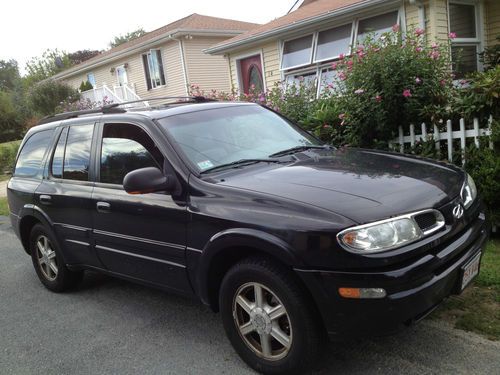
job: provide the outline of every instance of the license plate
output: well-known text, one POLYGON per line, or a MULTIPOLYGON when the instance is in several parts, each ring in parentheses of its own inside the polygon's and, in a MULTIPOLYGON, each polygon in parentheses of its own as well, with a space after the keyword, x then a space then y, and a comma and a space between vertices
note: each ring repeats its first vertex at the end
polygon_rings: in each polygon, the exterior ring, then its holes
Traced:
POLYGON ((481 253, 478 253, 474 258, 465 265, 462 268, 462 277, 461 290, 464 290, 471 281, 478 275, 479 271, 481 255, 481 253))

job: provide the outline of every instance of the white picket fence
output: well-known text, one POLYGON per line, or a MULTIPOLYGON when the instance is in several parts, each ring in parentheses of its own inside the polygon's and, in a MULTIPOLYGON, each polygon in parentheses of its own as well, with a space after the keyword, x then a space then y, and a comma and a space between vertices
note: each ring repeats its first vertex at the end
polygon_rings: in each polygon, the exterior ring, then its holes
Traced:
MULTIPOLYGON (((479 118, 473 118, 472 126, 466 126, 465 119, 461 118, 459 121, 460 130, 453 131, 452 121, 447 119, 446 126, 446 131, 440 132, 437 126, 433 124, 432 132, 428 131, 426 123, 421 123, 421 134, 416 134, 414 125, 410 123, 410 135, 404 135, 403 127, 399 125, 399 137, 389 142, 389 147, 394 150, 399 149, 402 154, 404 151, 404 146, 409 143, 413 147, 419 141, 427 141, 434 140, 436 149, 440 150, 441 146, 441 142, 447 142, 447 148, 448 160, 452 162, 453 156, 453 139, 460 139, 460 147, 462 151, 462 162, 464 162, 464 151, 466 147, 466 138, 474 138, 474 144, 479 148, 479 137, 491 135, 491 126, 493 119, 490 115, 487 128, 479 128, 479 118)), ((493 143, 490 139, 489 147, 493 149, 493 143)))

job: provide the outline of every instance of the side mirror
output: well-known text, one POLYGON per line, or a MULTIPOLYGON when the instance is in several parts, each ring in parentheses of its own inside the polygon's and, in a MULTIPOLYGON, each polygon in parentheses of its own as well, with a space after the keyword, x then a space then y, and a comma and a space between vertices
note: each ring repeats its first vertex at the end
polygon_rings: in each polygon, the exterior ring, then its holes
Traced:
POLYGON ((170 175, 165 176, 158 168, 152 167, 146 167, 148 168, 143 168, 132 171, 125 175, 123 182, 123 186, 126 192, 130 194, 144 194, 161 191, 171 192, 175 189, 176 185, 174 177, 170 175))

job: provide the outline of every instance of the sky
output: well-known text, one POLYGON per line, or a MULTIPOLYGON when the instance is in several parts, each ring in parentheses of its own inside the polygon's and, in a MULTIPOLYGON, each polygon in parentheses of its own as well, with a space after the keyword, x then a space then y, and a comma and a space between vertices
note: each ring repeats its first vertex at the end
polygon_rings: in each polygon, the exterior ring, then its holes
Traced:
POLYGON ((114 36, 123 34, 141 27, 148 32, 193 13, 257 23, 265 23, 286 14, 296 0, 253 0, 249 1, 233 0, 199 0, 163 1, 151 0, 133 1, 125 0, 121 1, 89 0, 80 1, 42 0, 2 0, 0 7, 0 60, 17 59, 21 73, 24 73, 25 64, 31 57, 40 56, 47 48, 70 52, 85 49, 106 49, 114 36))

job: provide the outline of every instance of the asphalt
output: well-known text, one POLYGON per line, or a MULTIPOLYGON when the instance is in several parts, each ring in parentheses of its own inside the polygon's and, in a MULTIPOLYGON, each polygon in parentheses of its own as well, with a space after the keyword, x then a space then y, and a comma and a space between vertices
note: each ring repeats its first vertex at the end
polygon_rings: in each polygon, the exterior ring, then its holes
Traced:
MULTIPOLYGON (((5 218, 0 216, 0 374, 249 374, 253 373, 239 358, 226 339, 219 316, 195 301, 89 272, 77 290, 63 294, 54 294, 45 289, 37 279, 29 257, 25 254, 5 218)), ((500 343, 490 341, 477 335, 456 330, 444 323, 429 319, 395 336, 329 344, 323 361, 317 364, 316 374, 500 374, 500 343)))

